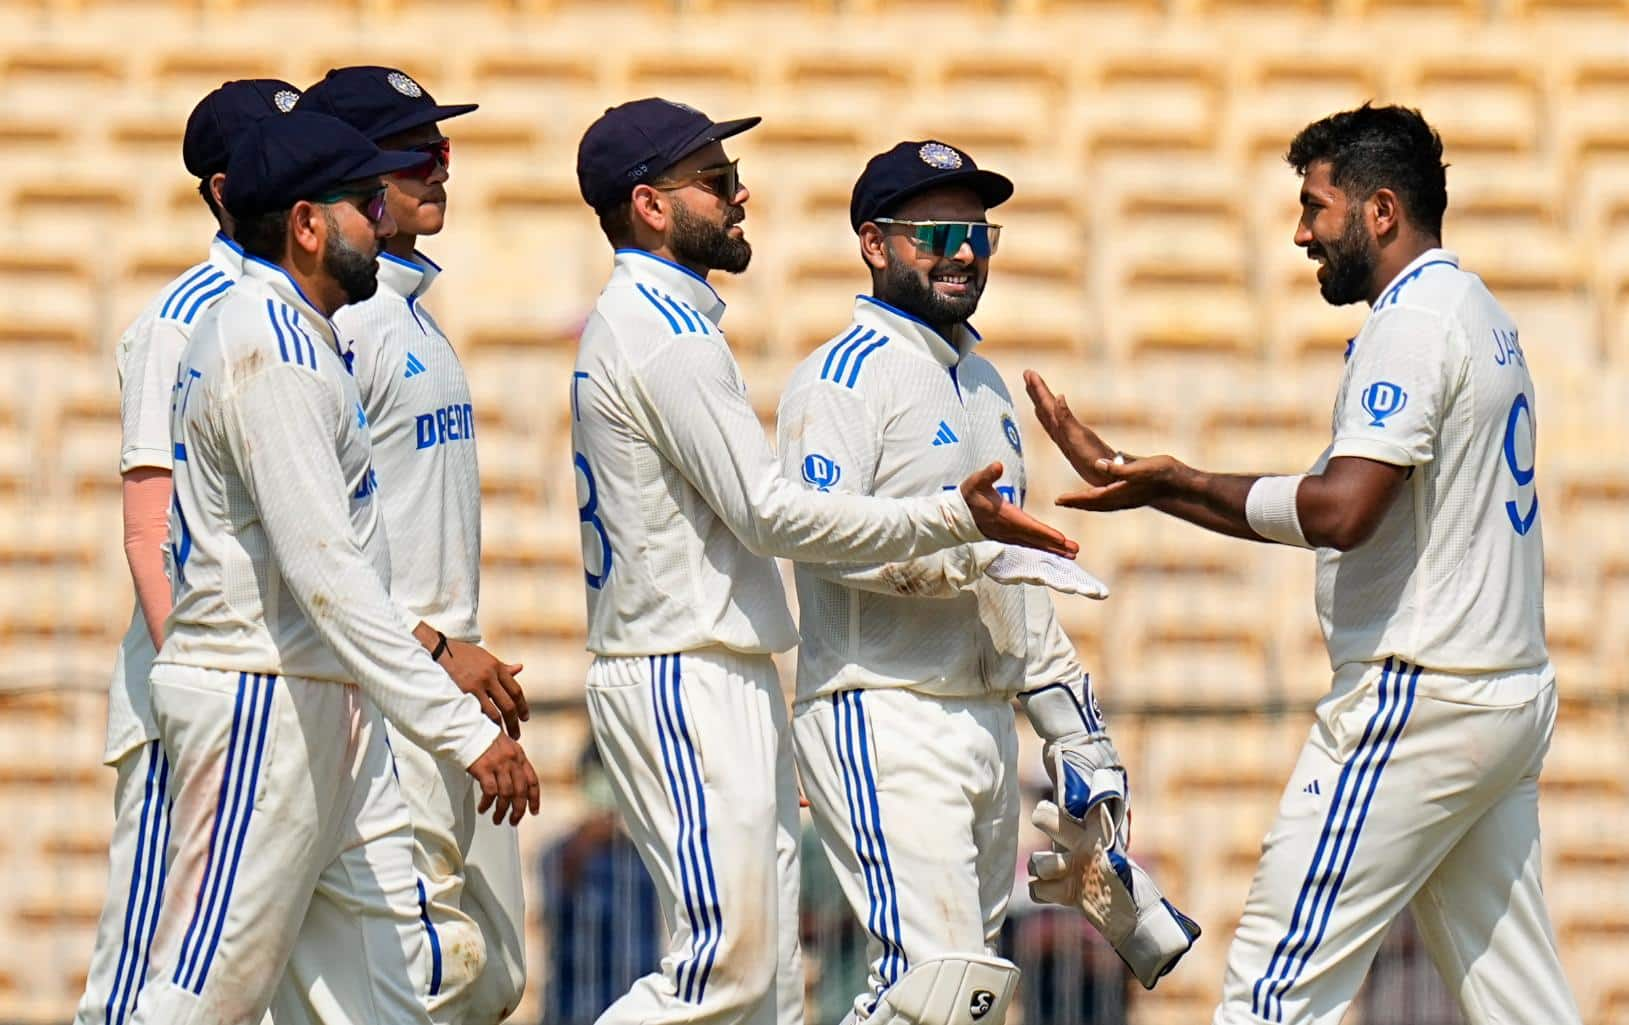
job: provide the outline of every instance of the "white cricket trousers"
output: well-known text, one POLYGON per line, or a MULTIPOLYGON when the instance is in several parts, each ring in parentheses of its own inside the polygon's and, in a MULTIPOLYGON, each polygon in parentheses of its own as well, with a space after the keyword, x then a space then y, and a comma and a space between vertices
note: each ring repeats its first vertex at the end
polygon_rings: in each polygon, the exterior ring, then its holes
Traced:
POLYGON ((337 683, 160 664, 153 670, 151 687, 155 718, 171 762, 172 826, 163 906, 154 937, 150 978, 133 1021, 139 1025, 259 1025, 266 1010, 309 999, 283 980, 285 967, 294 951, 325 964, 317 995, 328 1021, 372 1025, 428 1025, 420 995, 428 960, 419 920, 408 810, 396 786, 379 712, 357 687, 337 683))
POLYGON ((783 698, 775 665, 767 655, 747 655, 718 648, 647 657, 597 657, 589 671, 586 692, 592 730, 626 825, 657 888, 669 939, 659 970, 641 978, 599 1018, 599 1025, 802 1025, 804 992, 798 933, 798 799, 783 698))
POLYGON ((1011 701, 1005 697, 974 699, 938 698, 895 687, 852 690, 799 702, 792 718, 797 765, 823 849, 853 911, 868 931, 869 990, 855 999, 855 1018, 871 1015, 881 994, 921 960, 947 954, 994 954, 1015 880, 1020 812, 1017 772, 1018 740, 1011 701))
POLYGON ((73 1025, 125 1025, 134 1014, 149 965, 154 932, 162 906, 170 816, 170 767, 161 742, 154 740, 130 748, 113 764, 117 774, 114 796, 114 823, 109 850, 109 877, 84 991, 73 1025))
POLYGON ((1411 910, 1430 957, 1471 1025, 1576 1025, 1581 1019, 1560 964, 1541 887, 1537 781, 1557 714, 1553 668, 1475 676, 1435 673, 1392 657, 1381 663, 1343 666, 1325 700, 1284 793, 1228 957, 1223 999, 1214 1017, 1215 1025, 1337 1025, 1354 997, 1390 924, 1405 907, 1411 910))

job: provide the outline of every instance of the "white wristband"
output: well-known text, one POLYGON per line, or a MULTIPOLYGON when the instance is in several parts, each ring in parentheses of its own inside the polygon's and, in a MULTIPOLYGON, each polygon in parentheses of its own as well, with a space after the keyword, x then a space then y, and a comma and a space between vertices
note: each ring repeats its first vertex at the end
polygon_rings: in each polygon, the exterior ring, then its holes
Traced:
POLYGON ((1250 528, 1263 538, 1283 544, 1303 548, 1313 548, 1304 535, 1299 519, 1296 502, 1299 487, 1305 474, 1290 476, 1265 476, 1258 479, 1252 486, 1247 496, 1246 518, 1250 528))

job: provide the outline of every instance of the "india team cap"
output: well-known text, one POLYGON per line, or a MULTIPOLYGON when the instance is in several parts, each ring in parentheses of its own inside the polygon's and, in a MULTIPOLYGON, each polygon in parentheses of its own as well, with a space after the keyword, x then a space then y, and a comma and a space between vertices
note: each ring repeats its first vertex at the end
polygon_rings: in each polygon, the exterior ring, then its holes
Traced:
POLYGON ((994 208, 1010 198, 1015 188, 1011 180, 995 172, 979 169, 971 156, 964 151, 938 140, 902 142, 870 160, 854 186, 850 209, 851 226, 857 233, 863 223, 884 216, 908 199, 930 189, 954 185, 967 187, 977 193, 987 208, 994 208))
POLYGON ((224 200, 227 210, 238 219, 292 207, 296 201, 313 199, 346 183, 396 173, 422 164, 432 157, 419 151, 384 152, 356 129, 334 117, 297 110, 283 117, 265 119, 250 126, 236 143, 227 170, 224 200))
POLYGON ((184 164, 192 176, 202 179, 225 171, 237 136, 250 124, 273 115, 288 114, 300 99, 300 90, 287 82, 275 79, 246 79, 226 82, 203 98, 191 113, 186 124, 182 150, 184 164))
POLYGON ((654 97, 631 101, 606 110, 585 132, 579 146, 577 164, 578 183, 584 200, 599 213, 611 209, 626 199, 635 186, 659 179, 668 169, 688 155, 709 144, 740 134, 760 123, 760 116, 717 122, 689 105, 654 97))
POLYGON ((297 106, 298 110, 326 114, 344 121, 372 140, 377 141, 404 131, 465 114, 478 109, 478 104, 441 105, 416 81, 400 70, 379 66, 353 66, 329 70, 323 79, 306 90, 297 106))

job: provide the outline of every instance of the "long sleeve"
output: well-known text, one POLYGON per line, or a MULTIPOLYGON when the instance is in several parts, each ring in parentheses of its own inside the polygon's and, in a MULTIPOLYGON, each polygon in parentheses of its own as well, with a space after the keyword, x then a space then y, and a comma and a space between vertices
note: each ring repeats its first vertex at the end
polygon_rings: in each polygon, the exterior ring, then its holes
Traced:
POLYGON ((654 353, 633 371, 638 413, 657 448, 671 461, 743 543, 755 554, 807 561, 899 560, 982 538, 959 492, 930 497, 893 500, 806 490, 784 476, 746 397, 738 368, 720 338, 682 335, 659 342, 654 353))
MULTIPOLYGON (((777 432, 783 476, 801 480, 808 489, 862 495, 875 494, 875 470, 880 454, 880 432, 872 412, 861 393, 822 380, 791 387, 783 397, 777 420, 777 432)), ((829 563, 798 560, 801 569, 819 578, 844 587, 892 596, 944 599, 956 597, 978 579, 1003 546, 999 543, 984 541, 955 547, 901 561, 860 563, 847 562, 829 563)))
POLYGON ((356 540, 346 504, 351 496, 331 440, 339 433, 342 411, 324 380, 292 363, 271 364, 240 381, 223 400, 222 426, 228 451, 249 491, 283 580, 311 625, 370 698, 406 736, 437 755, 467 767, 489 747, 499 728, 484 716, 475 697, 460 692, 405 628, 403 614, 393 605, 378 574, 356 540))
POLYGON ((1030 691, 1060 683, 1073 686, 1086 675, 1074 647, 1059 622, 1052 594, 1047 588, 1022 584, 1024 592, 1028 633, 1023 690, 1030 691))

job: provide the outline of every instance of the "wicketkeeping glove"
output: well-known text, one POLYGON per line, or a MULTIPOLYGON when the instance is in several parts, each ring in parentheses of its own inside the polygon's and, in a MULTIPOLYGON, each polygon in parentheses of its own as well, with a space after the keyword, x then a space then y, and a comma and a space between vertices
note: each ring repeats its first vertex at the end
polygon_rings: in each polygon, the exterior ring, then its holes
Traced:
POLYGON ((1058 592, 1101 600, 1110 596, 1107 585, 1072 560, 1032 549, 1009 545, 998 553, 985 569, 985 576, 1000 584, 1028 584, 1046 587, 1058 592))

